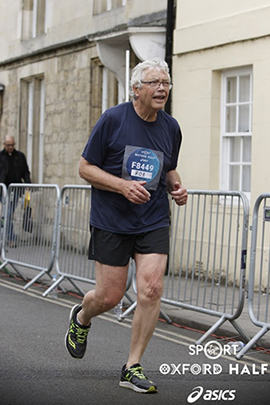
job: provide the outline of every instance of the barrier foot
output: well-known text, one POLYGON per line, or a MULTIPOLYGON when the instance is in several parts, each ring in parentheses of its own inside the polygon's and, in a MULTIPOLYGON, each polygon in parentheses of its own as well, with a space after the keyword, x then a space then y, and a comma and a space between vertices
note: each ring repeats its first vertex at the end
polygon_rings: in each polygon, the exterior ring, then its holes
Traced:
POLYGON ((195 343, 198 344, 203 344, 201 343, 205 340, 219 328, 227 319, 225 316, 222 316, 209 330, 205 332, 205 334, 195 343))
POLYGON ((224 316, 222 316, 209 330, 205 332, 205 333, 196 343, 196 344, 200 344, 205 340, 218 329, 220 328, 222 324, 229 320, 238 333, 239 333, 246 343, 249 342, 250 338, 246 335, 244 331, 240 326, 235 320, 230 320, 224 316))
POLYGON ((255 347, 257 343, 265 333, 267 333, 269 329, 267 326, 264 326, 251 340, 247 343, 235 357, 239 360, 250 350, 255 347))
POLYGON ((8 261, 3 262, 5 263, 1 263, 0 268, 1 271, 4 267, 5 272, 6 271, 5 267, 8 263, 8 261))
POLYGON ((165 319, 168 324, 171 324, 172 322, 172 320, 161 308, 160 312, 161 316, 165 319))
MULTIPOLYGON (((42 295, 44 297, 45 297, 55 288, 63 281, 65 277, 63 276, 62 276, 54 282, 42 295)), ((61 286, 59 287, 63 293, 66 293, 66 290, 62 287, 61 286)))
POLYGON ((33 284, 38 280, 44 275, 48 272, 44 270, 45 271, 42 271, 38 274, 23 287, 23 290, 26 290, 33 284))
POLYGON ((136 307, 137 305, 137 301, 133 302, 133 304, 129 306, 129 308, 123 312, 123 314, 118 317, 118 319, 120 322, 124 320, 136 307))

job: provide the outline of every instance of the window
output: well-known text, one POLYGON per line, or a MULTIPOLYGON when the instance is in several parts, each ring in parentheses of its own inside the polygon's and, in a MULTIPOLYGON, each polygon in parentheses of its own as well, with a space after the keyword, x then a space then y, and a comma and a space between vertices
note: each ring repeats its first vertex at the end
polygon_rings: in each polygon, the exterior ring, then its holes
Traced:
POLYGON ((107 11, 111 11, 113 9, 121 7, 126 5, 126 0, 94 0, 93 5, 93 15, 95 15, 100 14, 107 11))
POLYGON ((222 160, 221 175, 221 188, 228 190, 244 191, 249 197, 251 184, 251 158, 252 136, 252 71, 250 67, 245 69, 233 70, 227 71, 223 73, 222 84, 222 115, 221 134, 222 138, 221 147, 221 156, 222 160))
POLYGON ((99 118, 102 112, 102 86, 103 72, 103 68, 102 64, 98 58, 91 59, 91 81, 90 104, 90 119, 91 131, 94 126, 99 118))
POLYGON ((21 92, 20 109, 21 113, 20 120, 20 149, 26 153, 28 163, 31 174, 32 183, 43 183, 43 145, 44 123, 45 94, 44 87, 44 81, 43 77, 32 77, 32 78, 21 80, 21 92))
POLYGON ((100 116, 102 112, 108 108, 117 104, 118 102, 118 90, 117 81, 113 73, 111 72, 103 66, 99 58, 93 58, 91 61, 91 85, 90 108, 90 115, 91 129, 93 128, 100 116))
POLYGON ((46 0, 23 0, 22 13, 22 39, 24 40, 32 38, 36 38, 36 37, 45 33, 46 31, 46 24, 45 20, 46 14, 46 0))

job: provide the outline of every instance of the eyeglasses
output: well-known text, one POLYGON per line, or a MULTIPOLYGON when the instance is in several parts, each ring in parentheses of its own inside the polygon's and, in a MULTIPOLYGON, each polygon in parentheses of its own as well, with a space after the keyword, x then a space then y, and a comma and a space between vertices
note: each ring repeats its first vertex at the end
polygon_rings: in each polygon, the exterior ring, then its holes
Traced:
POLYGON ((164 89, 168 89, 170 90, 172 88, 173 84, 169 82, 165 81, 161 81, 161 82, 157 80, 153 81, 144 81, 140 80, 140 83, 147 84, 149 84, 150 87, 154 89, 156 89, 160 87, 162 85, 164 89))
POLYGON ((6 147, 14 147, 15 144, 14 143, 12 144, 5 144, 6 147))

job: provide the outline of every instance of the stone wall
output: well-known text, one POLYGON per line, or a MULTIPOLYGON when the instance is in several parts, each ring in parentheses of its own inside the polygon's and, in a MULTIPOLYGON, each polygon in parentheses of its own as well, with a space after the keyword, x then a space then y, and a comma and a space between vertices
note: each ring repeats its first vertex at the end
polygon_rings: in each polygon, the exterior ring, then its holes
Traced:
POLYGON ((45 120, 44 155, 44 182, 49 183, 56 183, 62 185, 70 182, 75 184, 79 182, 78 173, 78 164, 81 153, 89 135, 90 125, 89 121, 90 113, 90 71, 91 49, 87 49, 76 53, 72 53, 61 56, 56 60, 48 62, 48 74, 45 73, 46 91, 45 120))
POLYGON ((26 145, 21 133, 20 120, 21 116, 20 111, 23 106, 19 106, 20 102, 21 82, 29 80, 33 77, 42 76, 44 80, 45 90, 45 101, 43 147, 43 183, 57 184, 61 187, 65 184, 85 184, 78 176, 78 167, 80 156, 89 136, 90 130, 93 125, 90 121, 90 103, 91 95, 95 90, 92 85, 98 87, 100 83, 91 83, 91 60, 97 57, 95 47, 88 45, 77 50, 73 48, 59 52, 53 56, 49 55, 41 61, 33 61, 24 65, 15 66, 11 65, 7 72, 8 76, 8 85, 5 90, 4 101, 4 109, 0 124, 2 141, 7 133, 13 134, 16 139, 17 148, 27 154, 26 145))

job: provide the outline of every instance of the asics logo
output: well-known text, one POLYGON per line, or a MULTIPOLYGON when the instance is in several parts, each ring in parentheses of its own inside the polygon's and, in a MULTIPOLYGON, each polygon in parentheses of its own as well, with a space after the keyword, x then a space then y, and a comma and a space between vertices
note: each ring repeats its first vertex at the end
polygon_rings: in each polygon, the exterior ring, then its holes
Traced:
POLYGON ((232 401, 235 399, 236 395, 236 390, 205 390, 205 393, 202 386, 198 386, 192 389, 192 391, 187 398, 187 403, 191 404, 195 403, 198 399, 202 397, 205 401, 232 401))

